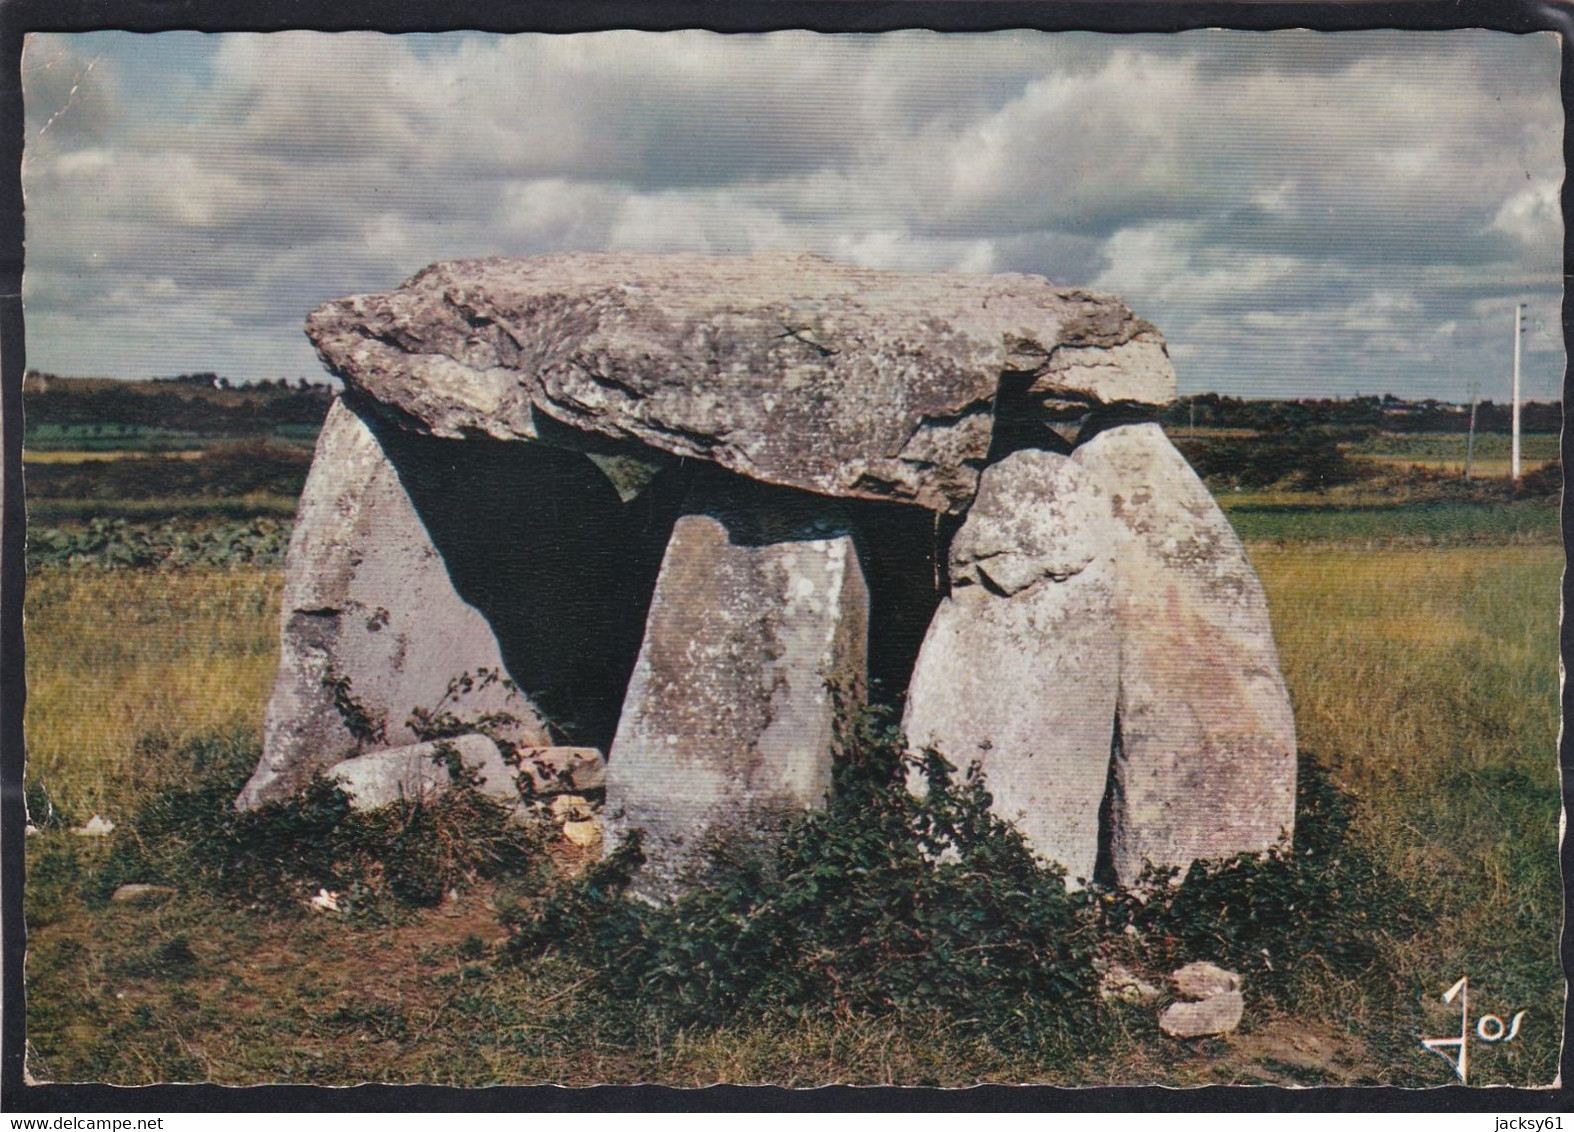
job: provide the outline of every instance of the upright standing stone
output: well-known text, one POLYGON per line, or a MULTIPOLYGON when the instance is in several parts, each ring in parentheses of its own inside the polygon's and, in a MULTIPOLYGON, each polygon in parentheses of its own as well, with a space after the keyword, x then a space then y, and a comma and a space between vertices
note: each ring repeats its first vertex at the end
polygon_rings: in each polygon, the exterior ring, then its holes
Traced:
POLYGON ((1120 668, 1119 745, 1114 759, 1111 846, 1112 864, 1123 883, 1135 879, 1146 862, 1183 868, 1192 861, 1265 850, 1293 832, 1296 773, 1295 729, 1292 708, 1280 670, 1264 590, 1225 514, 1156 423, 1111 427, 1079 445, 1074 455, 1106 492, 1119 537, 1112 544, 1116 562, 1120 668))
POLYGON ((1109 427, 1079 444, 1070 455, 1020 451, 984 470, 977 499, 951 550, 953 592, 936 613, 910 684, 905 728, 915 748, 932 747, 960 768, 975 762, 984 770, 997 813, 1014 821, 1037 851, 1068 869, 1068 882, 1092 878, 1104 844, 1116 879, 1131 884, 1149 862, 1162 867, 1268 849, 1293 830, 1296 763, 1293 716, 1278 664, 1263 591, 1238 539, 1209 493, 1155 423, 1109 427), (1108 830, 1099 826, 1107 786, 1108 830))
MULTIPOLYGON (((419 740, 406 724, 412 709, 438 707, 451 680, 464 673, 503 667, 497 641, 486 619, 456 593, 440 555, 374 433, 358 415, 340 400, 332 406, 322 429, 312 467, 300 501, 288 556, 281 616, 280 668, 265 716, 263 758, 236 803, 244 809, 289 794, 314 772, 358 751, 403 746, 419 740)), ((549 746, 553 741, 530 701, 497 683, 470 696, 463 707, 473 713, 505 712, 519 720, 508 737, 528 746, 549 746)))
POLYGON ((718 474, 700 478, 672 532, 649 611, 644 641, 628 691, 607 767, 608 847, 626 830, 640 829, 647 862, 636 878, 635 891, 652 899, 668 896, 705 871, 714 848, 735 852, 763 848, 799 813, 823 804, 831 784, 831 752, 835 703, 826 681, 839 673, 862 677, 867 649, 867 593, 853 541, 835 503, 792 491, 749 485, 718 474))
POLYGON ((950 557, 952 593, 939 607, 922 647, 908 692, 905 728, 910 744, 939 753, 960 770, 976 762, 985 773, 996 812, 1013 821, 1038 852, 1067 868, 1069 885, 1092 878, 1099 847, 1099 812, 1107 784, 1118 683, 1118 650, 1114 645, 1114 571, 1108 545, 1111 529, 1099 485, 1069 457, 1052 451, 1023 450, 984 470, 975 504, 953 542, 950 557))

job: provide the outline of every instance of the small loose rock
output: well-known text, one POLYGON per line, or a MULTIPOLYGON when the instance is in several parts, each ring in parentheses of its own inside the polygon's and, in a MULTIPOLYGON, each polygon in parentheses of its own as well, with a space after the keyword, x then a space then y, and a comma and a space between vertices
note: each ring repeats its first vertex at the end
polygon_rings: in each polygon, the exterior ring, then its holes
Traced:
POLYGON ((593 815, 593 810, 587 799, 582 796, 573 794, 565 794, 554 797, 551 803, 550 810, 553 819, 559 822, 572 823, 589 821, 593 815))
POLYGON ((341 910, 338 901, 339 894, 325 889, 319 889, 319 892, 308 901, 309 906, 315 911, 328 912, 337 912, 341 910))
POLYGON ((1242 990, 1242 979, 1240 975, 1207 962, 1193 962, 1173 972, 1171 978, 1180 997, 1191 1000, 1205 1000, 1221 994, 1242 990))
POLYGON ((599 749, 592 747, 561 747, 531 747, 518 749, 521 784, 527 783, 535 795, 546 795, 602 789, 605 785, 605 761, 599 749))
POLYGON ((384 749, 343 760, 328 768, 327 776, 338 781, 354 808, 367 811, 403 799, 414 799, 442 793, 452 787, 451 775, 441 755, 453 755, 476 777, 480 791, 504 803, 518 803, 519 797, 513 769, 505 763, 494 740, 482 734, 468 734, 447 739, 384 749))
POLYGON ((122 903, 151 903, 161 901, 168 898, 176 893, 176 889, 166 886, 142 883, 129 883, 118 886, 111 895, 111 901, 122 903))
POLYGON ((1233 1032, 1240 1025, 1244 1012, 1244 999, 1239 991, 1229 991, 1198 1002, 1177 1002, 1164 1009, 1159 1018, 1160 1028, 1169 1036, 1185 1039, 1233 1032))
POLYGON ((1100 981, 1099 996, 1106 1001, 1119 1001, 1137 1004, 1151 1003, 1162 995, 1160 989, 1145 981, 1120 964, 1110 964, 1100 981))
POLYGON ((101 837, 108 836, 115 828, 115 823, 94 813, 86 824, 73 830, 78 836, 101 837))

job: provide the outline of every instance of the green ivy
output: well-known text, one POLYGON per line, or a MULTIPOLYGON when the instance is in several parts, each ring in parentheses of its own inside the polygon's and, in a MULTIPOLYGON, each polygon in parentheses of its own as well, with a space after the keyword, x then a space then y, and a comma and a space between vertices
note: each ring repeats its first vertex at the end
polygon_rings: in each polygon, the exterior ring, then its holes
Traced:
POLYGON ((119 884, 135 881, 167 884, 273 908, 297 907, 320 888, 344 894, 352 910, 373 908, 386 897, 418 906, 437 903, 449 889, 508 874, 530 875, 543 861, 538 832, 514 820, 512 808, 462 782, 435 796, 403 799, 369 812, 354 809, 342 788, 319 773, 291 796, 240 812, 232 804, 257 756, 254 740, 236 757, 213 759, 210 740, 197 740, 178 752, 192 765, 191 788, 160 793, 115 834, 110 859, 97 878, 94 895, 103 899, 119 884))
POLYGON ((720 1023, 769 1010, 798 1015, 933 1013, 945 1014, 958 1027, 1006 1044, 1035 1043, 1077 1025, 1094 1003, 1094 926, 1085 895, 1067 893, 1063 872, 1036 859, 1015 829, 992 814, 986 786, 977 774, 959 778, 936 756, 921 765, 930 787, 921 799, 908 792, 901 737, 883 718, 865 713, 843 737, 833 799, 826 810, 808 816, 784 840, 771 860, 718 861, 713 880, 668 906, 653 906, 624 897, 642 857, 637 837, 628 839, 577 882, 560 886, 532 906, 504 910, 511 955, 524 962, 555 952, 570 954, 593 969, 592 984, 610 1000, 633 1008, 627 1015, 671 1027, 720 1023))
POLYGON ((1107 929, 1135 929, 1139 958, 1152 969, 1167 970, 1193 959, 1207 959, 1242 973, 1254 994, 1285 1000, 1299 985, 1330 975, 1369 975, 1386 961, 1391 942, 1412 935, 1427 913, 1378 866, 1353 833, 1354 808, 1313 755, 1301 753, 1295 838, 1290 846, 1213 861, 1195 861, 1185 871, 1149 869, 1132 892, 1112 892, 1102 904, 1107 929))

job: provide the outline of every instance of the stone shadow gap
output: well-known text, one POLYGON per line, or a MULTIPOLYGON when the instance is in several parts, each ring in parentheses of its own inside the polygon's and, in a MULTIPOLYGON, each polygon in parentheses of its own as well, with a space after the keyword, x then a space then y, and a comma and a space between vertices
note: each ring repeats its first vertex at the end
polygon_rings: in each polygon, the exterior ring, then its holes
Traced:
POLYGON ((609 748, 638 648, 661 557, 682 493, 682 471, 667 468, 632 502, 625 504, 602 471, 584 454, 541 444, 477 438, 450 440, 415 434, 372 421, 374 430, 440 556, 457 594, 480 612, 494 631, 507 672, 543 715, 560 743, 609 748))

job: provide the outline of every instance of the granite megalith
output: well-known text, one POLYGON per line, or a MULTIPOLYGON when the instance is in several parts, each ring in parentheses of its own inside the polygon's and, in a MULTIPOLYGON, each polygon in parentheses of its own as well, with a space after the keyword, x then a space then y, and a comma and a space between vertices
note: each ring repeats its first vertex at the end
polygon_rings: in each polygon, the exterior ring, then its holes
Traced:
POLYGON ((936 613, 913 673, 904 723, 910 742, 961 765, 977 762, 986 772, 997 811, 1014 821, 1037 850, 1067 868, 1069 884, 1095 879, 1134 883, 1147 865, 1183 868, 1193 860, 1266 850, 1293 831, 1296 757, 1293 714, 1279 668, 1263 591, 1226 517, 1156 423, 1119 423, 1081 439, 1069 453, 1021 450, 985 470, 975 505, 952 545, 952 592, 936 613))
POLYGON ((1023 449, 984 470, 974 507, 950 546, 950 595, 936 611, 909 685, 904 729, 915 748, 933 750, 959 769, 976 763, 984 772, 996 811, 1014 822, 1037 851, 1064 866, 1073 881, 1093 879, 1099 844, 1100 813, 1106 791, 1119 686, 1119 654, 1111 639, 1115 618, 1115 561, 1107 551, 1112 531, 1098 482, 1067 454, 1023 449))
MULTIPOLYGON (((438 707, 450 680, 467 671, 500 670, 503 664, 498 641, 480 613, 458 596, 438 551, 371 428, 342 401, 334 404, 320 433, 313 465, 300 500, 288 555, 281 618, 280 665, 264 721, 264 756, 238 800, 244 808, 288 794, 318 770, 363 751, 410 745, 419 740, 407 724, 414 709, 438 707)), ((473 707, 482 712, 507 713, 516 719, 509 737, 531 745, 550 745, 548 729, 532 703, 498 683, 480 693, 473 707)))
POLYGON ((1260 587, 1224 517, 1152 420, 1176 390, 1162 335, 1114 298, 1025 275, 901 274, 842 265, 814 256, 567 255, 437 263, 389 293, 341 298, 310 314, 306 332, 345 391, 322 433, 287 560, 280 673, 267 718, 263 760, 238 804, 251 806, 294 790, 313 770, 416 742, 436 711, 450 735, 469 718, 532 789, 551 778, 526 753, 573 748, 576 789, 605 789, 606 848, 638 829, 648 861, 635 889, 653 899, 678 893, 720 855, 757 851, 828 792, 837 700, 905 697, 910 740, 985 769, 998 809, 1075 879, 1266 846, 1292 819, 1295 740, 1260 587))
POLYGON ((1155 423, 1107 429, 1077 447, 1076 458, 1101 481, 1119 532, 1111 547, 1117 570, 1116 622, 1121 674, 1109 837, 1112 871, 1125 883, 1136 879, 1146 862, 1183 869, 1192 861, 1265 850, 1293 834, 1297 766, 1294 716, 1279 665, 1265 594, 1238 538, 1205 486, 1155 423))
POLYGON ((317 770, 345 757, 419 742, 419 714, 488 722, 493 736, 525 749, 581 744, 606 749, 639 641, 639 621, 665 533, 659 482, 632 504, 623 503, 603 472, 584 455, 542 445, 443 440, 401 432, 363 405, 341 400, 332 407, 318 439, 286 560, 278 674, 265 716, 263 759, 238 801, 245 808, 289 794, 317 770))
POLYGON ((705 872, 714 854, 747 851, 771 840, 796 816, 820 804, 830 790, 836 693, 827 680, 843 673, 856 686, 866 668, 868 595, 847 520, 834 502, 717 476, 699 476, 668 544, 608 768, 606 804, 608 834, 640 829, 646 864, 635 879, 635 892, 655 898, 671 895, 705 872))

